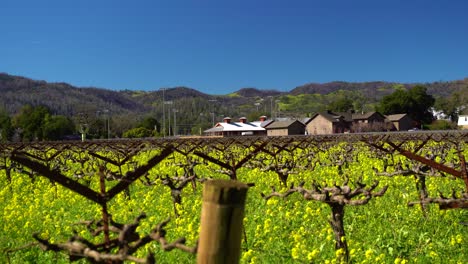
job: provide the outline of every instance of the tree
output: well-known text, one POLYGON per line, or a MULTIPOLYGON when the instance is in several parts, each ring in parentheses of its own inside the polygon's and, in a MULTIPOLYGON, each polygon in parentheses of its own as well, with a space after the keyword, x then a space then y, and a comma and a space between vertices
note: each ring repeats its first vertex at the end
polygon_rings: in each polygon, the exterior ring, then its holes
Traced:
POLYGON ((159 122, 158 122, 156 118, 150 116, 145 118, 137 125, 137 127, 141 127, 150 130, 156 130, 159 132, 161 128, 161 126, 159 122))
POLYGON ((434 110, 442 112, 446 119, 447 118, 448 118, 452 121, 456 121, 458 118, 457 109, 455 105, 456 104, 451 103, 450 99, 445 97, 437 97, 434 106, 434 110))
POLYGON ((389 95, 383 97, 378 107, 377 106, 377 111, 381 112, 383 114, 390 114, 407 113, 410 103, 409 97, 405 89, 404 88, 400 88, 396 90, 396 91, 389 95))
POLYGON ((433 96, 427 94, 427 88, 419 85, 414 87, 408 91, 411 104, 409 113, 415 120, 419 120, 424 123, 431 123, 434 119, 430 109, 434 105, 435 101, 433 96))
POLYGON ((41 140, 43 135, 43 126, 45 117, 49 114, 49 110, 47 107, 43 106, 32 107, 31 105, 25 105, 20 111, 13 119, 13 124, 15 128, 22 128, 22 136, 23 140, 41 140))
POLYGON ((353 100, 348 97, 341 97, 336 100, 330 103, 329 106, 329 110, 336 112, 349 112, 354 110, 353 100))
POLYGON ((250 112, 246 117, 248 122, 259 121, 261 116, 267 116, 268 119, 268 113, 264 111, 252 111, 254 112, 250 112))
POLYGON ((161 127, 160 123, 153 117, 149 116, 145 118, 133 128, 127 130, 121 135, 125 138, 137 138, 150 137, 157 136, 159 131, 160 131, 161 127))
POLYGON ((43 135, 43 139, 50 140, 59 140, 64 138, 64 136, 72 134, 74 131, 75 126, 72 120, 64 116, 60 115, 53 116, 47 115, 44 120, 43 129, 42 131, 43 135))
MULTIPOLYGON (((111 129, 110 130, 110 137, 122 137, 124 132, 131 129, 139 126, 138 123, 139 115, 136 113, 128 113, 124 114, 121 114, 113 116, 112 119, 109 120, 111 129)), ((104 119, 98 119, 102 123, 98 124, 100 128, 100 134, 96 135, 97 138, 107 138, 108 133, 107 130, 109 125, 108 120, 104 119)))
POLYGON ((149 137, 153 136, 153 130, 150 130, 143 127, 138 127, 136 128, 135 128, 125 131, 122 136, 125 138, 140 138, 149 137))
POLYGON ((57 140, 61 139, 66 135, 72 134, 75 130, 75 126, 72 120, 62 115, 51 115, 49 109, 44 106, 38 106, 34 107, 30 105, 25 105, 13 119, 13 126, 21 131, 22 139, 27 141, 36 140, 57 140))
POLYGON ((423 86, 418 85, 409 90, 405 90, 404 88, 399 88, 391 94, 383 97, 381 101, 376 110, 386 115, 393 114, 397 114, 406 113, 415 120, 419 122, 425 123, 429 123, 433 120, 433 116, 429 109, 434 105, 435 101, 432 95, 427 95, 427 89, 423 86))
POLYGON ((467 108, 468 96, 468 86, 466 86, 467 91, 457 91, 453 93, 448 97, 438 97, 435 102, 434 107, 435 109, 443 112, 452 122, 456 122, 458 120, 458 116, 463 113, 463 110, 467 108))
POLYGON ((431 130, 452 130, 457 129, 457 125, 456 123, 445 120, 435 120, 435 121, 431 123, 428 127, 431 130))
POLYGON ((352 103, 354 111, 357 112, 369 112, 374 107, 370 108, 368 103, 369 99, 369 98, 365 96, 362 92, 354 92, 352 97, 349 97, 352 103))
POLYGON ((7 112, 2 110, 0 110, 0 142, 6 141, 10 140, 13 134, 13 129, 11 119, 7 112))

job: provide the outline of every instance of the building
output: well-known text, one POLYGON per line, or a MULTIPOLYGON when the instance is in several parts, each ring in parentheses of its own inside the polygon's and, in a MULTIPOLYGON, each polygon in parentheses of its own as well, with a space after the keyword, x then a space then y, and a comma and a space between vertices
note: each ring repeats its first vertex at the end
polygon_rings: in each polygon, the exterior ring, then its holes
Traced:
POLYGON ((268 124, 265 127, 267 131, 267 135, 270 136, 278 136, 299 135, 304 135, 305 133, 305 124, 297 120, 289 120, 287 121, 275 121, 268 124))
POLYGON ((343 116, 330 111, 322 112, 314 114, 309 120, 305 120, 306 130, 307 134, 311 135, 324 134, 343 133, 349 131, 350 125, 350 121, 343 116))
POLYGON ((386 127, 385 119, 387 118, 383 115, 378 112, 368 112, 363 114, 352 113, 351 116, 352 121, 351 130, 353 132, 362 132, 383 131, 390 130, 392 127, 386 127))
POLYGON ((379 122, 379 123, 383 123, 385 120, 385 116, 381 114, 378 112, 369 112, 360 114, 355 113, 351 114, 351 117, 353 121, 353 123, 367 123, 367 124, 379 122))
POLYGON ((234 136, 262 136, 267 135, 267 130, 263 127, 267 125, 273 121, 269 120, 268 121, 266 116, 262 116, 259 121, 248 122, 246 117, 241 117, 238 122, 232 122, 231 117, 225 117, 222 122, 217 123, 213 128, 208 129, 204 131, 204 135, 209 136, 227 137, 234 136))
POLYGON ((406 114, 395 114, 393 115, 387 115, 386 117, 388 122, 392 124, 395 130, 400 131, 406 131, 414 128, 414 120, 406 114))
POLYGON ((367 132, 387 131, 396 130, 407 130, 413 128, 413 120, 406 114, 386 116, 383 115, 378 112, 358 113, 339 113, 328 111, 326 112, 321 112, 314 115, 309 119, 304 121, 305 122, 307 134, 313 135, 318 134, 324 134, 345 133, 354 132, 352 133, 367 132))
POLYGON ((457 125, 462 129, 468 129, 468 115, 460 115, 458 119, 457 125))

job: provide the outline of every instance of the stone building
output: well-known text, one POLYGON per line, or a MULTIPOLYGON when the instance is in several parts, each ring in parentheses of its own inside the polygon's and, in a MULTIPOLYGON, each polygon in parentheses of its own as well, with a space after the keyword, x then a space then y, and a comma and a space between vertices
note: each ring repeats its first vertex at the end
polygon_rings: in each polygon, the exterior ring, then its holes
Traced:
POLYGON ((305 133, 305 125, 301 122, 297 120, 290 120, 286 121, 275 121, 265 126, 267 133, 268 136, 278 136, 299 135, 304 135, 305 133))

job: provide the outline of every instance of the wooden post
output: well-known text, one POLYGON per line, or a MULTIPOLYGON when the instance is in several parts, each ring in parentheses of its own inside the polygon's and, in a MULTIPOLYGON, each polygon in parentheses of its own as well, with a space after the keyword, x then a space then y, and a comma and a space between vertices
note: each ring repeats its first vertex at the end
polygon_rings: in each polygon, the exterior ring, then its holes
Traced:
POLYGON ((244 212, 244 208, 248 186, 241 182, 229 180, 212 180, 204 183, 202 212, 201 217, 201 228, 197 256, 197 264, 239 263, 241 247, 242 227, 244 212))

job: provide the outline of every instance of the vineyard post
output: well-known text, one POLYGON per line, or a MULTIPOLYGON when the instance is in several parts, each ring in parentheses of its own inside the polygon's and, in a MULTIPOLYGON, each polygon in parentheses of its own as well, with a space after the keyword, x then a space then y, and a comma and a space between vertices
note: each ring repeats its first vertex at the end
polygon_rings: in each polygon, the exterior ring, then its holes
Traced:
POLYGON ((246 184, 237 181, 227 180, 212 180, 204 183, 202 212, 201 217, 201 228, 197 256, 197 263, 238 263, 240 257, 242 229, 242 224, 244 216, 244 211, 246 196, 248 188, 246 184))

